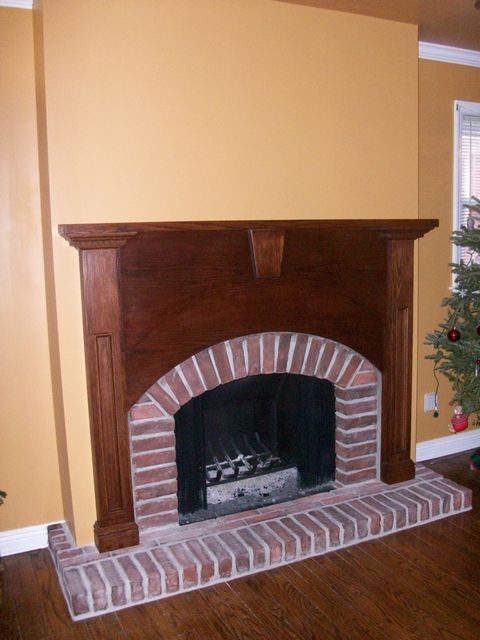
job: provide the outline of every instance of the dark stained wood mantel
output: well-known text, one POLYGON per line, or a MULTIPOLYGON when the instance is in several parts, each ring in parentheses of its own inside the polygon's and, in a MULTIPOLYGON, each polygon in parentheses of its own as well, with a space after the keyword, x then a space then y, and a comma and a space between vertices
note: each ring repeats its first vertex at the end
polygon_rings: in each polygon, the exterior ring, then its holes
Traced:
POLYGON ((262 332, 288 331, 323 336, 351 347, 372 362, 382 372, 382 429, 381 478, 389 484, 413 478, 414 466, 410 458, 413 273, 414 241, 438 225, 438 220, 404 219, 400 220, 333 220, 137 223, 61 225, 58 232, 80 251, 85 341, 97 505, 96 542, 101 551, 133 545, 139 539, 133 513, 127 411, 156 380, 185 359, 207 347, 235 337, 262 332))

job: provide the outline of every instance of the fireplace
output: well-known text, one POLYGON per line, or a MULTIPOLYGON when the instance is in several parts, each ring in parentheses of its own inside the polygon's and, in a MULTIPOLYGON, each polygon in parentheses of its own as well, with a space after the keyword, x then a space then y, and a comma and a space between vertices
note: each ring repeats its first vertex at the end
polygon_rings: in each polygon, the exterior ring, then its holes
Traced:
POLYGON ((379 453, 381 374, 371 363, 346 346, 318 336, 281 332, 249 335, 226 341, 194 355, 157 380, 132 408, 129 414, 131 440, 135 520, 143 535, 177 524, 186 524, 301 497, 379 478, 379 453))
MULTIPOLYGON (((379 477, 387 483, 405 481, 414 477, 414 465, 410 459, 411 361, 414 240, 438 224, 431 220, 315 220, 291 221, 65 225, 59 232, 80 251, 86 356, 97 509, 94 538, 100 552, 139 544, 139 530, 166 525, 178 518, 177 473, 175 446, 175 414, 193 398, 208 390, 249 376, 278 374, 303 375, 331 382, 335 388, 336 415, 335 419, 336 483, 379 477), (351 429, 344 443, 340 437, 352 406, 374 406, 375 424, 358 427, 362 433, 375 433, 374 439, 350 442, 357 432, 351 429), (168 444, 145 450, 154 438, 168 444), (137 479, 159 476, 162 480, 138 483, 137 479), (156 456, 161 462, 141 467, 156 456), (362 395, 372 383, 375 391, 362 395), (164 488, 154 496, 156 483, 164 488)), ((354 416, 361 421, 364 417, 361 411, 354 416)))
POLYGON ((332 489, 335 473, 335 396, 333 384, 327 380, 287 373, 251 376, 224 384, 193 398, 175 414, 175 429, 178 508, 181 524, 220 516, 289 500, 311 493, 332 489))

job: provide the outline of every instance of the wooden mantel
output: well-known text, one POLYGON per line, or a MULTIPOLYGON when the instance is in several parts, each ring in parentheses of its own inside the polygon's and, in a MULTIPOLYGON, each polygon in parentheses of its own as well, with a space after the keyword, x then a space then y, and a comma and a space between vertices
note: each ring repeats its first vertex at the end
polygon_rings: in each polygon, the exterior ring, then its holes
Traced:
POLYGON ((415 468, 410 458, 413 272, 414 241, 438 225, 438 220, 404 219, 400 220, 332 220, 93 224, 59 226, 59 233, 80 251, 85 344, 97 511, 94 536, 99 550, 105 551, 138 544, 138 530, 134 520, 127 416, 129 408, 157 379, 185 359, 207 347, 238 336, 271 331, 287 331, 317 335, 343 343, 369 359, 382 372, 382 423, 381 478, 389 484, 413 478, 415 468))

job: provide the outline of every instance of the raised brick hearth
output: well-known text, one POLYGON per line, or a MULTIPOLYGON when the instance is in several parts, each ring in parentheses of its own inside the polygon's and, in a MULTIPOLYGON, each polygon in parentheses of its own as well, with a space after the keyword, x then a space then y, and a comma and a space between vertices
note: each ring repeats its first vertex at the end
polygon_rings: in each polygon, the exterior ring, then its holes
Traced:
POLYGON ((113 610, 159 599, 324 553, 439 519, 471 508, 471 491, 444 478, 418 464, 416 478, 394 486, 373 481, 303 498, 292 502, 183 527, 169 526, 146 539, 138 547, 100 554, 94 546, 79 548, 75 546, 62 523, 49 527, 49 544, 72 617, 78 619, 99 615, 113 610))

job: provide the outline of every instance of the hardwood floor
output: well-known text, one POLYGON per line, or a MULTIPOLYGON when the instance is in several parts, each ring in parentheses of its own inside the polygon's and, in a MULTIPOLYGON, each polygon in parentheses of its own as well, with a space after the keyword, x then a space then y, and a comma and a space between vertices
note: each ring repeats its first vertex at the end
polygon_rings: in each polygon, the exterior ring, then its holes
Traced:
POLYGON ((5 640, 163 640, 271 639, 354 640, 440 640, 445 639, 478 640, 480 636, 480 473, 470 471, 467 453, 433 461, 428 465, 445 476, 473 489, 474 495, 473 511, 292 565, 81 622, 71 622, 47 549, 8 557, 3 560, 3 590, 0 611, 0 639, 5 640))

